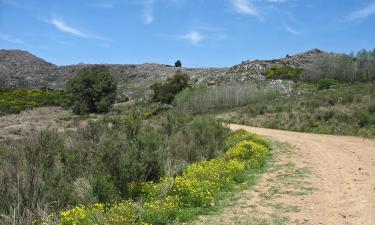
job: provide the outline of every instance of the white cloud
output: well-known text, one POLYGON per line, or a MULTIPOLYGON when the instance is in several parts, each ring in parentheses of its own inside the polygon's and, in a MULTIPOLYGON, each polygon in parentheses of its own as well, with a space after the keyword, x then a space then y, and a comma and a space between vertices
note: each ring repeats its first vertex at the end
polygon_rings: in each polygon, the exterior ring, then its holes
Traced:
POLYGON ((192 31, 188 33, 180 36, 178 37, 185 40, 187 40, 193 44, 194 45, 198 45, 204 38, 202 34, 200 32, 196 31, 192 31))
POLYGON ((364 19, 372 15, 373 14, 375 14, 375 2, 367 6, 366 7, 359 10, 353 12, 348 15, 345 20, 348 21, 352 21, 364 19))
POLYGON ((154 18, 154 0, 146 0, 144 1, 143 16, 143 20, 145 24, 149 24, 153 23, 155 19, 154 18))
POLYGON ((287 25, 284 26, 286 30, 290 33, 294 35, 298 35, 302 33, 301 32, 297 30, 296 29, 291 27, 287 25))
POLYGON ((0 33, 0 38, 1 40, 15 44, 17 44, 24 45, 25 43, 25 42, 18 38, 8 35, 9 34, 0 33))
POLYGON ((68 33, 81 37, 89 38, 90 36, 68 25, 63 21, 59 19, 55 18, 52 18, 49 22, 53 25, 58 29, 63 32, 68 33))
POLYGON ((246 14, 254 16, 258 16, 259 15, 257 10, 254 5, 251 4, 249 0, 231 0, 232 4, 237 12, 242 14, 246 14))

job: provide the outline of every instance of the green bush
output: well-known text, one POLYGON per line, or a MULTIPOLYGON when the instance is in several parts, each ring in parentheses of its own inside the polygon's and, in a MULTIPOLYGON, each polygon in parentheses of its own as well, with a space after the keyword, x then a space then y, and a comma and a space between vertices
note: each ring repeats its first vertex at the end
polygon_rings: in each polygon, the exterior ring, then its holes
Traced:
POLYGON ((225 140, 228 134, 228 129, 224 128, 220 122, 210 117, 204 116, 200 117, 195 117, 192 121, 188 123, 177 132, 171 138, 171 153, 175 159, 183 160, 189 163, 194 162, 199 160, 210 159, 214 158, 220 155, 224 152, 225 140))
POLYGON ((114 104, 116 97, 116 92, 117 86, 116 82, 111 75, 109 69, 103 66, 96 66, 89 68, 85 68, 80 71, 77 76, 73 78, 68 82, 67 86, 67 90, 69 101, 69 105, 71 105, 73 112, 77 114, 97 113, 101 113, 108 112, 111 108, 112 104, 114 104))
POLYGON ((37 107, 48 106, 59 106, 63 105, 66 101, 66 94, 62 91, 56 91, 49 89, 8 89, 0 90, 0 116, 7 114, 18 113, 23 110, 30 109, 37 107))
POLYGON ((319 90, 328 89, 338 84, 338 81, 334 79, 321 79, 320 81, 319 79, 318 88, 319 90))
POLYGON ((166 82, 164 83, 156 83, 152 85, 151 86, 151 90, 152 89, 154 93, 152 99, 155 102, 160 102, 168 104, 170 104, 173 100, 176 94, 177 94, 187 87, 189 87, 189 78, 187 75, 180 73, 182 72, 178 72, 172 77, 168 78, 166 82))
POLYGON ((267 70, 265 74, 268 79, 278 79, 293 80, 297 80, 302 72, 302 70, 286 66, 276 66, 278 67, 274 67, 267 70))
MULTIPOLYGON (((127 201, 117 204, 109 205, 105 211, 103 204, 96 204, 89 206, 79 206, 69 210, 61 212, 59 216, 60 224, 66 225, 79 224, 106 224, 110 225, 125 224, 173 224, 176 219, 180 222, 184 220, 184 212, 189 211, 193 208, 201 207, 206 208, 210 207, 221 192, 226 191, 230 191, 236 183, 242 183, 244 179, 245 174, 250 172, 245 170, 254 164, 261 165, 268 153, 267 147, 239 138, 234 147, 227 151, 224 156, 209 160, 204 160, 190 165, 181 175, 174 177, 164 177, 158 182, 142 182, 135 185, 131 185, 133 189, 141 190, 140 200, 138 203, 131 201, 127 201)), ((243 136, 251 136, 255 139, 262 139, 255 135, 246 133, 242 131, 243 136)))

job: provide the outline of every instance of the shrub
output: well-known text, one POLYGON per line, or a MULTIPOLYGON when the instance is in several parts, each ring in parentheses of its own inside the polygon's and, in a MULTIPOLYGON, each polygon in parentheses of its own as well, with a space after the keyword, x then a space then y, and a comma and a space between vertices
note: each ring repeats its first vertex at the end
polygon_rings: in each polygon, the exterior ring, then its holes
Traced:
POLYGON ((78 74, 78 75, 70 80, 67 85, 67 89, 69 101, 69 105, 71 105, 74 113, 78 114, 97 113, 101 113, 108 112, 115 101, 116 97, 116 93, 117 85, 110 72, 106 67, 102 66, 94 66, 96 67, 86 68, 82 69, 78 74))
POLYGON ((338 84, 338 83, 339 82, 334 79, 321 79, 320 81, 319 79, 318 88, 319 90, 328 89, 338 84))
POLYGON ((232 131, 226 141, 226 148, 229 149, 234 147, 239 143, 243 141, 250 141, 264 146, 268 149, 270 149, 270 145, 268 141, 264 138, 260 136, 246 131, 242 129, 233 132, 232 131))
POLYGON ((298 69, 286 66, 276 66, 278 67, 273 67, 267 70, 265 74, 268 79, 278 79, 293 80, 297 80, 302 71, 301 69, 298 69))
POLYGON ((231 148, 226 152, 226 156, 227 156, 231 159, 237 159, 247 161, 249 161, 251 166, 257 167, 263 163, 262 159, 267 155, 268 151, 268 150, 265 146, 249 141, 244 141, 242 142, 236 146, 231 148))
POLYGON ((127 102, 129 101, 129 97, 128 96, 124 96, 120 95, 121 96, 117 96, 116 99, 116 103, 120 103, 127 102))
POLYGON ((153 101, 158 102, 169 104, 172 102, 176 94, 177 94, 189 86, 188 82, 190 78, 186 75, 181 73, 182 72, 177 72, 174 76, 167 79, 166 83, 156 83, 151 86, 151 90, 152 89, 154 93, 152 99, 153 101))
POLYGON ((30 109, 37 107, 48 106, 60 106, 64 104, 66 100, 66 94, 62 91, 58 91, 47 89, 5 89, 0 91, 0 116, 5 114, 18 113, 23 110, 30 109))
MULTIPOLYGON (((160 182, 142 182, 130 184, 130 189, 138 192, 137 196, 140 198, 140 202, 136 203, 129 200, 121 203, 109 205, 105 210, 102 204, 97 204, 90 206, 79 206, 70 210, 61 213, 59 224, 106 224, 110 225, 115 224, 169 224, 183 215, 182 211, 192 207, 210 207, 210 205, 221 191, 227 191, 232 189, 235 183, 242 182, 248 164, 254 161, 260 162, 267 152, 267 148, 252 142, 242 141, 226 153, 224 157, 220 157, 210 160, 204 160, 190 165, 181 175, 174 177, 163 177, 160 182)), ((257 139, 254 134, 254 139, 257 139)))
POLYGON ((192 121, 188 123, 177 132, 171 138, 171 153, 174 159, 184 160, 190 163, 195 161, 207 159, 211 159, 220 155, 224 152, 224 143, 228 133, 228 129, 224 128, 220 122, 210 117, 203 116, 201 117, 195 117, 192 121))

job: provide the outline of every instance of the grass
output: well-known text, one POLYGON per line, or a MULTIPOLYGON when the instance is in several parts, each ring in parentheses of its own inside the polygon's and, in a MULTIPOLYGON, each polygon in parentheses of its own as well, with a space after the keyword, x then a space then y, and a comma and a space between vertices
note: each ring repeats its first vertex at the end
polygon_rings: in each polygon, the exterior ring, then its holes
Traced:
POLYGON ((235 109, 235 113, 227 114, 230 116, 223 119, 227 122, 238 123, 252 126, 312 133, 347 135, 351 135, 375 138, 375 83, 370 82, 368 83, 344 84, 337 85, 326 90, 318 90, 317 84, 298 83, 297 87, 302 94, 289 97, 280 97, 275 100, 251 104, 241 108, 235 109))
POLYGON ((65 94, 61 91, 56 91, 48 89, 38 89, 40 90, 34 89, 6 89, 4 90, 0 90, 0 116, 8 114, 18 113, 23 110, 30 109, 43 106, 59 106, 63 104, 66 98, 65 94))

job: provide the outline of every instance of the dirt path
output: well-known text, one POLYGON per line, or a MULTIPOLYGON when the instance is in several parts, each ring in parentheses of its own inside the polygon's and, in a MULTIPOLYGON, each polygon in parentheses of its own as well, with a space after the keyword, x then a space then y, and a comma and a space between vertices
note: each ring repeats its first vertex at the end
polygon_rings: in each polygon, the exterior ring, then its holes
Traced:
POLYGON ((276 158, 266 173, 258 183, 254 189, 244 191, 238 194, 236 201, 232 203, 218 215, 201 217, 197 224, 321 224, 332 225, 336 224, 375 225, 375 141, 354 137, 334 136, 293 132, 250 127, 231 124, 231 130, 245 129, 251 132, 266 136, 273 140, 290 143, 291 147, 276 146, 274 154, 276 158))

